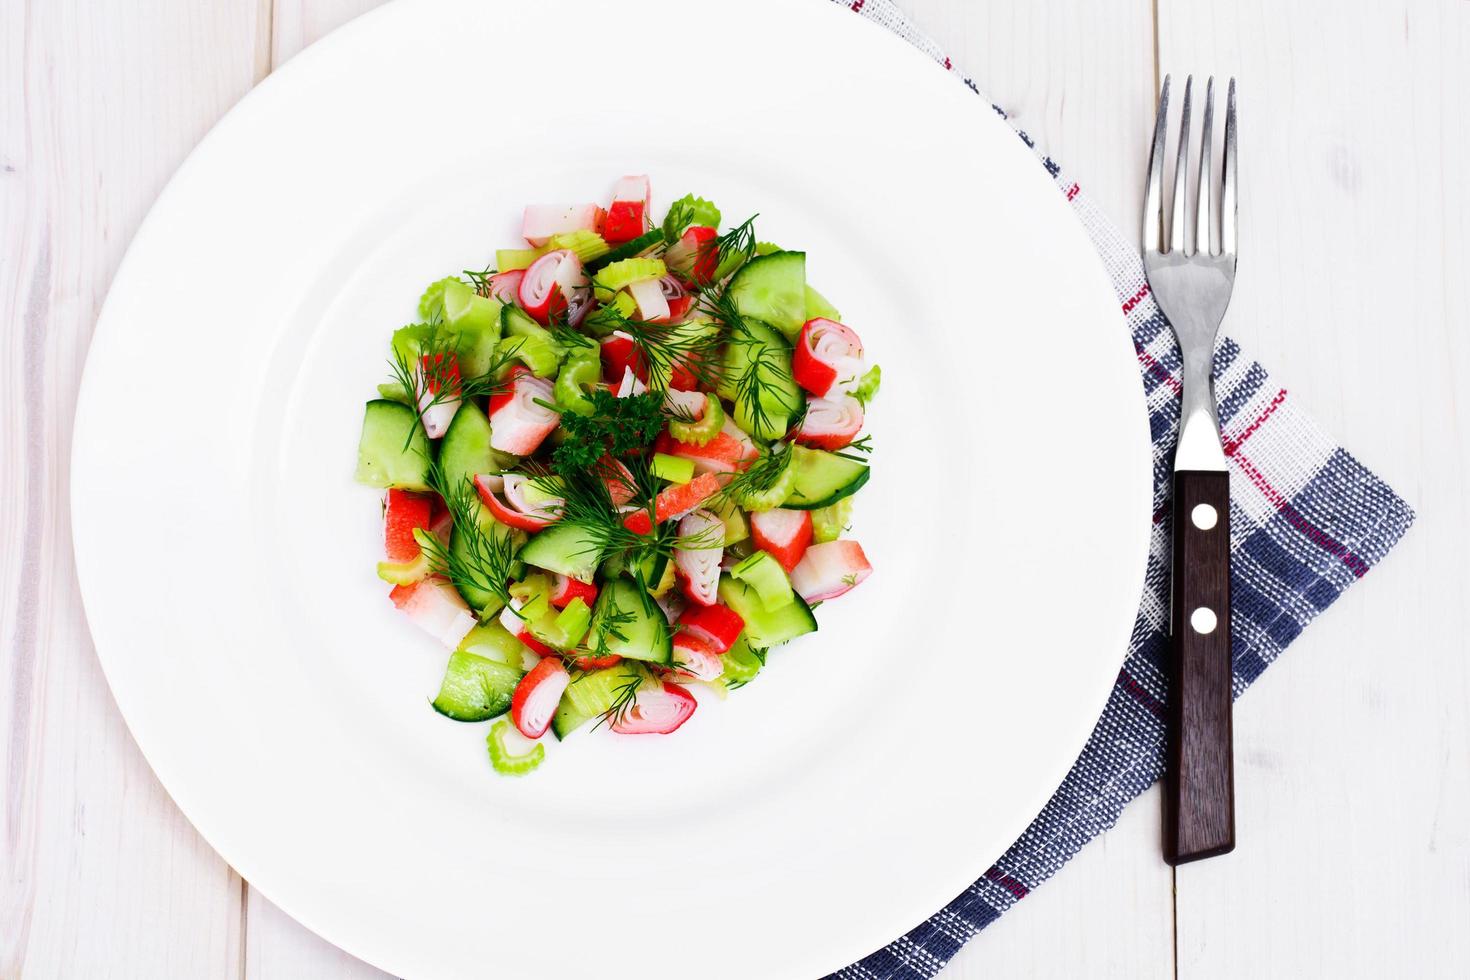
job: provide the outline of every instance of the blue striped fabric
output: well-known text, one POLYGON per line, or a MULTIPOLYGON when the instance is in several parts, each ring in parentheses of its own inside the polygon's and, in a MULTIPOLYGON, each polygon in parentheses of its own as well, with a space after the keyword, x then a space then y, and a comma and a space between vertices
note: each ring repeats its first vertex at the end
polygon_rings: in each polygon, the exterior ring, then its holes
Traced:
MULTIPOLYGON (((1101 718, 1069 774, 1031 826, 983 876, 941 910, 892 943, 832 975, 843 980, 928 980, 970 939, 1053 874, 1091 840, 1115 824, 1125 806, 1161 776, 1164 756, 1165 657, 1168 647, 1169 500, 1171 461, 1178 423, 1179 354, 1167 322, 1150 295, 1137 249, 1101 214, 1057 163, 1037 152, 1090 235, 1112 279, 1135 342, 1153 439, 1155 516, 1144 591, 1126 659, 1101 718)), ((1215 364, 1218 403, 1231 471, 1232 616, 1235 696, 1242 694, 1314 618, 1388 553, 1412 524, 1414 512, 1391 488, 1317 428, 1278 383, 1227 337, 1217 346, 1215 364)), ((888 0, 835 0, 914 43, 953 73, 954 65, 932 41, 918 32, 888 0)), ((1034 140, 1018 129, 1018 135, 1035 151, 1034 140)), ((973 81, 955 73, 977 94, 973 81)))

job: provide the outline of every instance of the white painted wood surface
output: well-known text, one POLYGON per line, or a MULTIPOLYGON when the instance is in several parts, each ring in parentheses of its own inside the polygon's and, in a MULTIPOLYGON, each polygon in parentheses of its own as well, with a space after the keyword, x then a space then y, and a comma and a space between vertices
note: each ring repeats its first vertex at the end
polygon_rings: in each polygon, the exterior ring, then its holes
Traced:
MULTIPOLYGON (((1464 552, 1470 540, 1470 400, 1459 390, 1470 377, 1470 197, 1461 175, 1470 156, 1470 5, 1460 0, 1303 0, 1287 5, 1225 0, 1052 0, 901 0, 901 4, 1127 228, 1135 221, 1157 70, 1233 72, 1242 78, 1242 270, 1228 324, 1318 418, 1419 507, 1420 523, 1390 559, 1304 635, 1236 711, 1240 849, 1228 858, 1171 872, 1158 858, 1156 793, 1136 803, 1119 826, 962 952, 943 977, 1462 977, 1470 973, 1470 578, 1464 552)), ((377 0, 0 0, 0 623, 0 722, 6 741, 0 868, 0 977, 380 978, 381 974, 308 933, 241 882, 176 812, 128 737, 98 669, 76 595, 65 500, 73 401, 94 319, 124 246, 169 174, 211 124, 272 67, 377 0)))

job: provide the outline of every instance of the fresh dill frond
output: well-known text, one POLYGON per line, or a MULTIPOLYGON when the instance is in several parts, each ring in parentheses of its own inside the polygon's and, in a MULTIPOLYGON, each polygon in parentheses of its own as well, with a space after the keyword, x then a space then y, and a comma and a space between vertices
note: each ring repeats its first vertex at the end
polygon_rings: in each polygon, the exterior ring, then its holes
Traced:
POLYGON ((738 254, 748 258, 754 254, 756 242, 754 223, 759 214, 753 214, 743 222, 707 243, 701 250, 701 256, 713 250, 715 258, 715 265, 718 270, 732 255, 738 254))
POLYGON ((491 277, 497 274, 497 270, 488 266, 481 270, 461 270, 464 277, 480 296, 489 298, 492 294, 491 277))
POLYGON ((873 452, 872 435, 868 434, 854 441, 833 454, 843 458, 860 462, 867 462, 867 456, 873 452))
POLYGON ((694 208, 689 201, 681 199, 673 203, 666 215, 661 229, 663 234, 665 244, 671 246, 679 241, 684 231, 693 223, 695 214, 694 208))
POLYGON ((707 389, 715 387, 720 379, 720 351, 724 342, 723 331, 718 320, 666 323, 629 318, 614 307, 608 306, 601 311, 604 324, 612 330, 624 333, 631 339, 646 370, 650 390, 663 391, 675 375, 681 372, 692 378, 698 388, 707 389))
POLYGON ((507 606, 510 602, 509 583, 515 568, 519 548, 508 528, 503 534, 496 524, 488 532, 480 519, 480 504, 477 493, 468 479, 458 484, 451 484, 437 461, 430 461, 427 483, 444 501, 451 516, 454 532, 463 544, 458 548, 449 548, 438 538, 430 535, 423 545, 432 572, 447 578, 462 591, 478 591, 494 596, 507 606))
MULTIPOLYGON (((412 403, 420 427, 424 429, 423 417, 432 407, 452 401, 476 398, 489 398, 506 390, 510 382, 501 377, 504 369, 518 356, 521 340, 498 345, 492 362, 484 373, 466 378, 461 376, 458 353, 460 336, 436 321, 421 325, 426 329, 415 353, 394 345, 389 363, 392 382, 406 392, 412 403)), ((405 441, 405 449, 410 445, 414 434, 412 428, 405 441)))
POLYGON ((741 500, 748 497, 755 497, 769 492, 779 484, 794 463, 791 444, 783 441, 777 441, 765 450, 743 471, 735 473, 721 490, 719 496, 728 502, 738 505, 741 500))

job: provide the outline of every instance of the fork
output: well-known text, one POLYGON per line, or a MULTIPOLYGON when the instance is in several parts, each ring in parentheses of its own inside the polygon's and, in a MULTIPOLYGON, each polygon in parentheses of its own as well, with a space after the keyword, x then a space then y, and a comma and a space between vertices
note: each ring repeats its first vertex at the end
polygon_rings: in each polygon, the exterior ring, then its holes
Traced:
POLYGON ((1212 366, 1216 335, 1232 294, 1237 252, 1237 182, 1235 81, 1229 81, 1221 172, 1218 189, 1211 170, 1214 78, 1209 78, 1205 95, 1192 237, 1187 232, 1192 75, 1186 80, 1166 240, 1164 182, 1170 78, 1162 83, 1145 193, 1142 250, 1149 286, 1176 335, 1182 354, 1182 405, 1173 479, 1173 559, 1169 714, 1163 837, 1165 860, 1174 865, 1226 853, 1234 848, 1230 586, 1229 479, 1213 391, 1212 366))

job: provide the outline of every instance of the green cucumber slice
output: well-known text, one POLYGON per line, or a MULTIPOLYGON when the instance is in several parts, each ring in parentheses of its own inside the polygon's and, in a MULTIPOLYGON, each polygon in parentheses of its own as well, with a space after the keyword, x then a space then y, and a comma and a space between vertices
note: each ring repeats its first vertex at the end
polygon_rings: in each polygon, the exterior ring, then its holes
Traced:
POLYGON ((587 643, 596 655, 615 654, 627 659, 667 664, 672 661, 672 639, 666 618, 649 595, 624 576, 605 583, 598 597, 587 643))
POLYGON ((396 401, 378 399, 366 403, 355 476, 357 481, 370 486, 425 491, 429 490, 428 477, 432 458, 430 443, 413 409, 396 401))
POLYGON ((739 269, 730 281, 728 295, 741 315, 766 321, 775 327, 790 341, 794 342, 807 318, 805 252, 781 251, 754 258, 739 269))
POLYGON ((824 451, 799 446, 794 446, 796 475, 792 490, 781 506, 785 508, 811 510, 827 507, 853 494, 866 483, 870 475, 870 467, 866 464, 824 451))
POLYGON ((451 653, 439 693, 431 703, 435 711, 456 721, 477 722, 497 717, 509 710, 514 689, 523 675, 523 670, 461 650, 451 653))
POLYGON ((629 663, 591 672, 576 674, 566 689, 551 725, 553 734, 559 741, 593 718, 604 715, 614 704, 620 689, 630 683, 642 683, 644 679, 643 671, 637 665, 629 663))
POLYGON ((758 439, 773 440, 785 435, 792 419, 805 404, 805 396, 792 377, 792 346, 770 325, 753 318, 743 320, 743 335, 727 344, 718 395, 734 403, 733 418, 739 428, 758 439), (759 396, 754 402, 747 396, 752 386, 758 386, 759 396))
POLYGON ((766 551, 758 551, 729 568, 731 577, 754 589, 766 611, 775 611, 792 602, 795 594, 785 571, 779 563, 766 551))
POLYGON ((592 583, 597 569, 601 547, 597 537, 583 527, 567 524, 556 524, 535 534, 517 556, 527 564, 552 572, 563 574, 585 583, 592 583))
POLYGON ((477 404, 467 400, 461 403, 444 435, 440 445, 439 460, 446 487, 458 487, 482 473, 499 473, 500 469, 490 444, 491 426, 484 412, 477 404))
POLYGON ((744 635, 750 646, 767 649, 794 638, 817 630, 817 622, 808 605, 799 595, 793 593, 793 601, 774 610, 767 610, 755 590, 735 580, 726 573, 721 575, 718 591, 719 600, 739 615, 745 622, 744 635))
POLYGON ((594 273, 611 263, 635 256, 664 240, 663 229, 655 228, 634 239, 620 245, 598 258, 585 263, 585 268, 588 273, 594 273))

